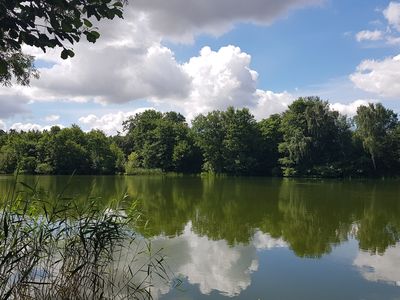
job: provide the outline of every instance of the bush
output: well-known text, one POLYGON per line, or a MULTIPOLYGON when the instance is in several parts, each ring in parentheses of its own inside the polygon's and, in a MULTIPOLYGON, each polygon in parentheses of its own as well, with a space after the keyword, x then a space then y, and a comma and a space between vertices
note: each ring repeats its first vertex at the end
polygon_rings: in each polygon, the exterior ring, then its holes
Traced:
POLYGON ((52 174, 53 172, 53 168, 50 164, 46 163, 40 163, 36 166, 35 173, 40 174, 52 174))

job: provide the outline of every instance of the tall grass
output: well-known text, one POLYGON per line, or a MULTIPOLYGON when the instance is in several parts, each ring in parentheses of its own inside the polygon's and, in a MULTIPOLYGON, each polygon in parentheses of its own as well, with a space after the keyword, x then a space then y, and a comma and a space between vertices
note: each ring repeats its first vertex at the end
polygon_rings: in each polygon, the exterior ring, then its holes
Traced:
POLYGON ((100 209, 95 199, 88 197, 86 205, 77 205, 73 198, 64 197, 62 193, 54 199, 48 199, 34 187, 18 182, 17 176, 7 195, 1 197, 0 224, 0 299, 151 299, 154 279, 160 280, 165 284, 171 283, 161 250, 153 252, 150 244, 132 230, 140 219, 140 214, 136 212, 127 215, 120 208, 121 201, 115 201, 100 209))

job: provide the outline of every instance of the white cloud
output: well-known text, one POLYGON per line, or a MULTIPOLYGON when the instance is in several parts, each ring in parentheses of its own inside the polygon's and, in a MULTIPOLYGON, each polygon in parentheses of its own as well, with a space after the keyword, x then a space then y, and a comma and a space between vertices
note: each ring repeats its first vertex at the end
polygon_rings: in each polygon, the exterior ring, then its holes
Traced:
POLYGON ((60 124, 47 125, 45 126, 39 124, 33 123, 24 123, 19 122, 12 124, 9 129, 13 129, 17 131, 28 131, 33 130, 37 131, 50 130, 52 126, 58 126, 61 128, 65 127, 64 126, 60 124))
POLYGON ((124 20, 116 19, 111 21, 105 20, 95 24, 101 33, 101 37, 97 43, 92 44, 83 40, 74 46, 75 58, 62 61, 59 57, 59 49, 51 49, 45 54, 34 48, 25 46, 23 50, 50 64, 40 70, 41 76, 40 80, 32 80, 30 88, 14 87, 10 89, 0 88, 0 96, 11 94, 13 101, 9 101, 9 110, 2 110, 0 117, 7 117, 20 112, 26 105, 27 101, 73 101, 82 102, 93 101, 103 103, 124 103, 139 99, 146 99, 156 101, 167 99, 192 101, 201 96, 211 96, 211 99, 203 99, 205 103, 198 104, 192 115, 198 112, 204 112, 206 107, 213 103, 212 108, 219 108, 218 104, 213 101, 216 96, 222 96, 220 105, 227 100, 233 105, 247 101, 254 105, 258 98, 255 94, 256 72, 247 69, 251 57, 235 48, 222 48, 219 52, 205 51, 199 56, 184 64, 177 63, 173 52, 162 44, 162 40, 169 37, 174 38, 180 37, 191 38, 200 33, 218 34, 230 29, 238 22, 250 22, 268 24, 292 9, 324 2, 321 0, 251 0, 245 3, 238 0, 222 0, 217 2, 210 0, 199 2, 195 0, 151 1, 153 2, 139 0, 125 7, 124 20), (208 66, 213 79, 217 79, 215 88, 211 88, 211 78, 193 73, 197 70, 207 74, 207 59, 214 64, 217 58, 222 60, 219 66, 208 66), (207 87, 203 92, 198 88, 207 87))
MULTIPOLYGON (((116 19, 111 21, 105 20, 95 24, 101 33, 101 37, 97 43, 92 44, 83 40, 74 46, 75 58, 64 60, 59 58, 59 50, 51 50, 44 54, 40 50, 30 47, 24 47, 24 51, 50 63, 47 67, 40 69, 41 79, 33 80, 30 88, 21 88, 17 98, 33 101, 73 101, 82 102, 93 101, 103 103, 124 103, 139 99, 161 100, 166 99, 185 99, 198 83, 189 77, 195 67, 195 61, 182 65, 176 61, 173 52, 161 43, 167 37, 186 35, 192 36, 198 33, 211 33, 222 32, 229 29, 237 22, 246 21, 268 24, 281 15, 292 9, 322 2, 321 0, 287 0, 283 1, 269 0, 251 0, 245 3, 238 0, 224 0, 217 2, 209 0, 200 2, 193 0, 174 0, 167 3, 160 1, 138 1, 125 7, 124 20, 116 19)), ((245 85, 246 78, 239 78, 233 84, 245 85)), ((224 82, 224 88, 233 89, 224 82)), ((0 89, 0 95, 5 93, 5 89, 0 89)), ((220 79, 228 74, 221 74, 220 79)), ((203 77, 198 79, 208 80, 203 77)))
POLYGON ((145 12, 150 21, 150 25, 152 30, 159 33, 163 36, 175 40, 187 42, 193 40, 195 35, 201 33, 205 33, 215 35, 219 35, 229 30, 238 22, 248 22, 260 24, 269 24, 292 9, 323 3, 323 0, 249 0, 245 1, 239 0, 204 0, 200 1, 194 0, 172 0, 168 1, 160 0, 149 1, 145 0, 138 0, 133 3, 133 8, 145 12))
POLYGON ((400 45, 400 37, 392 36, 388 36, 386 40, 389 45, 400 45))
POLYGON ((396 97, 400 97, 400 55, 391 58, 387 58, 381 61, 373 60, 365 60, 357 67, 357 71, 350 76, 351 81, 359 88, 365 91, 380 95, 380 96, 392 98, 396 97))
POLYGON ((187 99, 183 99, 183 108, 186 114, 190 119, 200 113, 204 113, 216 109, 225 109, 229 106, 233 106, 238 108, 245 107, 249 108, 258 118, 266 117, 272 113, 281 112, 287 107, 287 103, 291 103, 291 96, 287 93, 276 94, 270 91, 257 90, 257 85, 258 73, 250 68, 251 58, 249 54, 242 52, 240 48, 230 45, 219 49, 218 51, 213 51, 208 47, 204 47, 200 52, 199 56, 191 58, 188 63, 183 65, 184 70, 192 80, 192 84, 190 93, 187 99))
POLYGON ((244 106, 255 106, 256 100, 253 94, 256 90, 256 82, 258 74, 249 68, 251 56, 241 51, 240 48, 232 46, 223 47, 217 51, 212 51, 209 47, 205 47, 200 51, 200 55, 196 57, 192 57, 189 62, 183 65, 184 70, 192 80, 191 90, 189 96, 184 101, 184 107, 188 115, 192 116, 215 109, 223 109, 229 106, 241 107, 244 106))
MULTIPOLYGON (((357 33, 355 37, 358 42, 369 41, 384 41, 385 44, 391 46, 397 46, 400 42, 400 38, 397 33, 400 32, 400 2, 390 2, 386 9, 383 10, 383 14, 387 23, 386 26, 386 31, 376 30, 364 30, 357 33)), ((382 28, 383 24, 379 21, 374 21, 369 23, 382 28)))
POLYGON ((390 3, 383 13, 389 24, 390 25, 394 27, 397 31, 400 31, 400 2, 390 2, 390 3))
MULTIPOLYGON (((185 113, 188 119, 214 109, 224 109, 230 105, 250 108, 257 118, 267 117, 269 114, 283 111, 292 100, 292 96, 286 92, 278 93, 257 89, 257 72, 250 68, 251 56, 234 46, 227 46, 215 51, 206 46, 200 54, 182 63, 177 61, 172 50, 163 45, 163 40, 169 38, 184 41, 190 40, 200 33, 220 34, 231 28, 238 22, 247 22, 268 24, 293 9, 325 2, 321 0, 250 0, 245 3, 238 0, 222 0, 217 2, 210 0, 199 2, 195 0, 173 0, 167 3, 158 0, 150 2, 139 0, 127 6, 123 20, 116 19, 111 21, 105 20, 95 24, 101 33, 101 37, 97 43, 92 44, 83 40, 74 47, 75 57, 66 61, 59 58, 60 49, 50 49, 46 54, 35 48, 25 46, 24 51, 49 64, 40 70, 41 76, 40 80, 32 80, 30 87, 0 88, 1 105, 0 118, 7 118, 27 111, 27 103, 46 101, 64 101, 87 102, 93 101, 104 105, 126 103, 136 100, 145 100, 185 113)), ((98 128, 110 133, 121 129, 120 121, 127 115, 121 112, 112 114, 84 116, 78 121, 90 128, 98 128)), ((52 119, 45 119, 49 122, 57 121, 52 119)))
POLYGON ((280 113, 286 110, 291 103, 295 100, 294 96, 287 92, 279 93, 275 93, 271 91, 256 90, 255 94, 257 101, 257 105, 252 111, 256 119, 260 119, 265 118, 273 114, 280 113))
POLYGON ((58 115, 49 115, 45 117, 45 121, 49 122, 53 122, 59 120, 60 118, 60 116, 58 115))
POLYGON ((382 31, 376 30, 372 31, 366 30, 362 31, 361 31, 356 34, 356 39, 358 42, 365 41, 375 41, 383 39, 384 34, 382 31))
POLYGON ((400 287, 400 244, 398 244, 394 247, 389 247, 383 255, 372 255, 366 252, 359 252, 353 263, 359 270, 364 278, 370 281, 376 282, 381 281, 389 283, 396 285, 400 287))
POLYGON ((377 102, 374 100, 357 100, 347 104, 338 103, 338 102, 329 105, 332 110, 338 111, 340 114, 345 115, 351 117, 356 115, 357 113, 357 108, 361 106, 365 106, 369 103, 377 102))
POLYGON ((6 130, 6 125, 4 121, 2 120, 0 120, 0 130, 6 130))
POLYGON ((85 116, 79 118, 79 123, 83 124, 86 127, 90 130, 95 129, 99 129, 103 131, 107 134, 112 135, 123 131, 122 122, 129 118, 131 116, 133 116, 138 113, 142 112, 147 109, 154 109, 150 107, 148 108, 141 108, 133 111, 127 112, 118 111, 120 112, 106 114, 102 116, 97 116, 92 114, 85 116))
MULTIPOLYGON (((259 119, 266 117, 274 113, 281 113, 295 98, 287 92, 279 93, 257 89, 258 73, 250 68, 251 56, 237 47, 229 45, 213 52, 209 47, 204 47, 197 56, 191 58, 187 63, 177 66, 190 81, 188 95, 168 97, 164 99, 151 98, 156 105, 183 112, 190 122, 196 115, 218 109, 223 110, 230 106, 239 108, 246 107, 259 119)), ((89 129, 96 128, 111 134, 122 130, 121 122, 138 111, 133 112, 120 112, 107 114, 100 116, 93 114, 79 118, 80 123, 87 125, 89 129)), ((181 82, 174 82, 178 87, 181 82)))
POLYGON ((144 98, 184 97, 188 91, 189 80, 182 71, 180 65, 176 62, 173 54, 169 49, 158 44, 145 49, 136 49, 127 47, 107 46, 95 46, 91 49, 77 48, 77 56, 70 60, 61 61, 50 68, 41 69, 41 78, 35 82, 36 92, 32 93, 34 98, 38 100, 49 99, 49 100, 64 99, 75 101, 92 101, 103 103, 123 103, 144 98))
POLYGON ((19 89, 18 100, 15 96, 16 102, 23 97, 33 101, 68 101, 85 102, 92 101, 104 103, 124 103, 134 100, 146 98, 184 97, 188 91, 190 82, 180 65, 176 61, 172 51, 161 44, 161 36, 151 31, 146 18, 143 13, 134 11, 131 5, 128 4, 124 20, 117 19, 110 21, 103 21, 97 24, 102 37, 94 45, 84 40, 74 46, 75 57, 67 60, 59 59, 59 50, 52 50, 45 55, 36 49, 29 47, 23 48, 27 53, 35 55, 40 59, 50 62, 49 66, 40 69, 40 79, 32 80, 30 88, 24 87, 0 88, 0 95, 7 93, 15 94, 16 89, 19 89))

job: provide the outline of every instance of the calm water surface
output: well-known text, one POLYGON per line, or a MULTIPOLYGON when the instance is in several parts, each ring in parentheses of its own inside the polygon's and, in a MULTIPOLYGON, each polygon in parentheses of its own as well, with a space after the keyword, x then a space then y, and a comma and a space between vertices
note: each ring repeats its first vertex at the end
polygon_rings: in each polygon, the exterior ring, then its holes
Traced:
MULTIPOLYGON (((248 299, 400 299, 400 180, 356 180, 350 181, 328 180, 297 180, 256 178, 142 177, 85 177, 75 176, 63 194, 77 198, 79 203, 85 203, 89 197, 101 203, 107 203, 112 199, 121 199, 126 192, 131 200, 124 202, 127 210, 132 200, 138 200, 140 208, 148 220, 147 228, 139 228, 142 234, 152 239, 153 248, 162 248, 168 259, 168 267, 183 283, 176 289, 155 282, 155 293, 159 299, 248 299)), ((69 177, 57 176, 31 177, 19 178, 30 185, 38 180, 38 188, 51 196, 62 192, 69 177)), ((12 177, 0 175, 0 194, 4 194, 9 188, 12 177)))

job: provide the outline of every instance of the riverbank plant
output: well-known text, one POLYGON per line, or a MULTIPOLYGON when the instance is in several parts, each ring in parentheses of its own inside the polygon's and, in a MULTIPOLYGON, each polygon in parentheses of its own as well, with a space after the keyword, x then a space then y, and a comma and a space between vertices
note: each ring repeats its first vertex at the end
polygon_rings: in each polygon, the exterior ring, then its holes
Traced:
POLYGON ((135 224, 140 221, 141 215, 135 210, 129 210, 129 215, 120 209, 120 205, 127 197, 112 201, 105 207, 98 207, 96 200, 88 196, 86 205, 77 205, 72 198, 65 197, 61 192, 56 199, 46 199, 45 193, 38 191, 35 186, 29 186, 16 179, 6 195, 1 195, 0 228, 0 299, 148 299, 152 299, 155 277, 158 283, 169 284, 169 279, 161 250, 154 251, 149 243, 134 231, 135 224))

